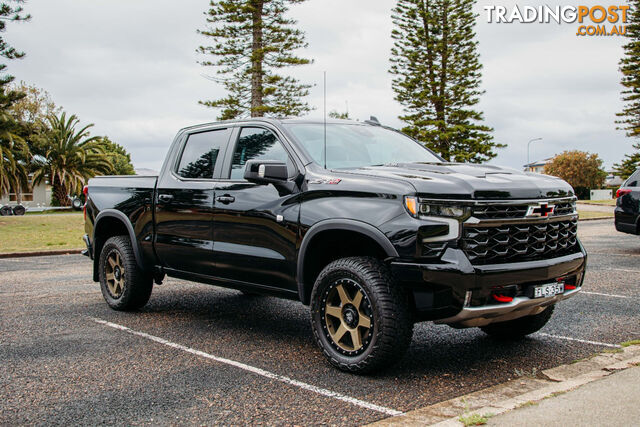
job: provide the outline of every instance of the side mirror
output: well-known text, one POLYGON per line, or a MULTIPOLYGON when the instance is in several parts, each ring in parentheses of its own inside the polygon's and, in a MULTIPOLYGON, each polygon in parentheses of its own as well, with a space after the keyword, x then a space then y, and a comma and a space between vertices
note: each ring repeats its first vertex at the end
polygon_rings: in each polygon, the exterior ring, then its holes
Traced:
POLYGON ((247 181, 258 183, 269 183, 286 182, 288 179, 288 172, 286 163, 278 160, 251 160, 246 162, 244 177, 247 181))

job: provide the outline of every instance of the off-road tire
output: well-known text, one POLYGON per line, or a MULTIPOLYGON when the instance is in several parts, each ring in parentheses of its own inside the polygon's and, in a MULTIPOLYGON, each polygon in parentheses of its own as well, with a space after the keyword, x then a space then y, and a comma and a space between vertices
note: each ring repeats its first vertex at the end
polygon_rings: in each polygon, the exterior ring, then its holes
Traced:
POLYGON ((112 309, 122 311, 129 311, 138 309, 144 306, 149 300, 153 286, 153 281, 152 276, 141 270, 136 261, 129 236, 115 236, 108 239, 105 243, 100 254, 99 263, 99 276, 101 289, 103 296, 107 303, 112 309), (114 294, 110 289, 107 281, 109 258, 115 254, 119 255, 124 272, 121 276, 122 282, 121 292, 114 294))
POLYGON ((540 313, 504 322, 493 323, 480 328, 483 332, 497 339, 510 340, 516 340, 538 331, 549 321, 553 313, 555 305, 548 307, 540 313))
MULTIPOLYGON (((331 364, 341 370, 356 373, 371 373, 390 366, 401 359, 411 342, 413 331, 413 320, 409 309, 408 296, 404 289, 396 285, 387 267, 378 259, 367 257, 350 257, 336 260, 327 265, 321 272, 315 282, 311 298, 311 311, 312 329, 317 343, 331 364), (333 286, 344 279, 352 283, 356 283, 363 295, 362 300, 366 302, 366 308, 371 320, 371 329, 365 329, 365 337, 359 354, 347 355, 334 341, 327 328, 327 319, 323 313, 329 303, 325 299, 333 286)), ((341 301, 341 306, 344 311, 345 306, 341 301)))

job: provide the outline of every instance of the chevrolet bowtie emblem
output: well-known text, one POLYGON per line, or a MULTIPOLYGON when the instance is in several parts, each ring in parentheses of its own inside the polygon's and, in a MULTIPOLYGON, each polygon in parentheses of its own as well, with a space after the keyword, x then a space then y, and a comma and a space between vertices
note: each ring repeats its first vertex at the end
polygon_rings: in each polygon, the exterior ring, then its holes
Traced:
POLYGON ((526 217, 547 217, 553 214, 555 209, 555 205, 549 205, 546 203, 539 203, 537 206, 533 205, 529 206, 526 217))

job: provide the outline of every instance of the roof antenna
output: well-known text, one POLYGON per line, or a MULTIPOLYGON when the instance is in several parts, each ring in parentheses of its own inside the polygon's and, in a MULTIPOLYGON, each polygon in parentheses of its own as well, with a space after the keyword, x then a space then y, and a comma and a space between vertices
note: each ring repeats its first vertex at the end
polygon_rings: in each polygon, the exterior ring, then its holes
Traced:
POLYGON ((327 145, 326 141, 327 137, 326 130, 327 121, 326 104, 326 71, 324 71, 323 85, 324 95, 324 168, 327 169, 327 145))

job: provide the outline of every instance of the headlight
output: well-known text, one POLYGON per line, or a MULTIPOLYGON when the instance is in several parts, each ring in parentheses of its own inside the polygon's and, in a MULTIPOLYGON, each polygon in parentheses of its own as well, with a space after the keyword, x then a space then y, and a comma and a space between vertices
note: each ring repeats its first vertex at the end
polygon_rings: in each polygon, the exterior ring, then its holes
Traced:
POLYGON ((445 204, 429 202, 420 202, 416 196, 405 196, 405 206, 408 212, 413 216, 417 218, 424 216, 433 216, 455 218, 464 218, 470 214, 470 207, 452 204, 445 204))

